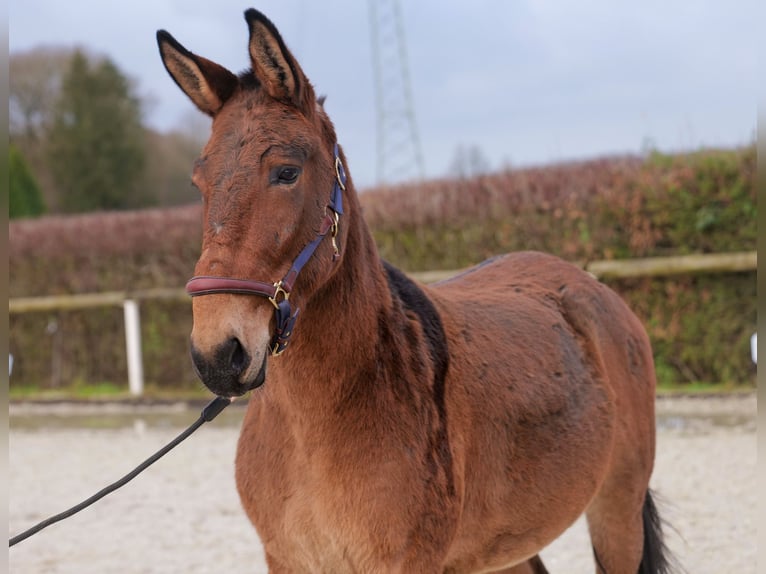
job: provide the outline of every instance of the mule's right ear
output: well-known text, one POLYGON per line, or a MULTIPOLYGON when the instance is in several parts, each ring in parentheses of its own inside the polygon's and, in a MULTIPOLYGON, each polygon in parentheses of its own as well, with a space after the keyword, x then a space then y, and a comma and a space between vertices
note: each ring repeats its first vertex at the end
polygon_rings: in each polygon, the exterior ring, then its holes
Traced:
POLYGON ((196 55, 186 49, 164 30, 159 30, 156 35, 161 57, 165 68, 180 88, 200 110, 211 116, 215 116, 227 100, 231 97, 238 85, 238 78, 225 68, 211 61, 196 55))

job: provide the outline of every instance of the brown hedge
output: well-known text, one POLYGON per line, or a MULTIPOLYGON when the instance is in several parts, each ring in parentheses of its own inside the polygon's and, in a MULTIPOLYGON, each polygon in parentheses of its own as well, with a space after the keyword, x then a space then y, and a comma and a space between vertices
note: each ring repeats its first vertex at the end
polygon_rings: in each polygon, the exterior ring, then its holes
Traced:
MULTIPOLYGON (((574 261, 689 253, 722 252, 756 249, 755 146, 737 150, 710 150, 684 155, 616 158, 504 172, 472 179, 441 180, 362 192, 362 205, 383 257, 408 270, 462 268, 497 253, 523 249, 540 249, 574 261)), ((36 219, 10 223, 10 297, 159 287, 180 287, 191 274, 199 251, 201 206, 193 205, 178 208, 36 219)), ((756 323, 755 272, 725 275, 611 282, 644 321, 653 341, 659 374, 663 381, 687 382, 700 381, 749 383, 755 380, 746 342, 756 323)), ((122 318, 120 309, 11 315, 11 350, 16 358, 12 383, 49 387, 76 383, 121 382, 126 380, 122 318)), ((145 374, 150 384, 172 387, 197 385, 186 356, 191 322, 189 304, 156 302, 141 305, 145 374)))

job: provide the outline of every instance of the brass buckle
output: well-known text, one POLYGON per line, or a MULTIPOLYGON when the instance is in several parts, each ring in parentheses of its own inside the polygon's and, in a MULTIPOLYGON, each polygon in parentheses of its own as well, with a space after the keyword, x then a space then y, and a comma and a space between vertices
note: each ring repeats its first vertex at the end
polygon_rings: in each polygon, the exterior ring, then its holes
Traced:
POLYGON ((279 356, 285 351, 287 347, 283 347, 280 351, 279 346, 279 342, 275 342, 270 350, 270 354, 275 357, 279 356))
POLYGON ((334 252, 334 258, 338 258, 340 254, 339 248, 337 244, 336 238, 338 234, 339 230, 339 214, 333 210, 333 218, 334 220, 331 229, 331 239, 332 245, 334 252))
POLYGON ((268 297, 269 300, 276 309, 280 308, 279 307, 279 294, 282 293, 282 301, 289 300, 289 292, 285 291, 282 286, 282 282, 281 280, 275 283, 274 282, 275 291, 274 295, 268 297))

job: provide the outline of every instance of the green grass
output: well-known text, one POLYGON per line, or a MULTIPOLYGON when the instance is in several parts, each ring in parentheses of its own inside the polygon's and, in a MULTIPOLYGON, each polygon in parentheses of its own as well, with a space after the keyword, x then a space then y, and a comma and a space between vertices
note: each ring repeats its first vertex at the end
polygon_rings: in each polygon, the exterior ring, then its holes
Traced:
POLYGON ((129 391, 126 385, 117 385, 113 383, 104 382, 91 385, 77 384, 53 389, 49 388, 41 388, 35 385, 22 384, 18 383, 11 384, 9 391, 10 400, 22 400, 26 399, 45 400, 70 399, 92 399, 105 397, 118 399, 128 397, 129 391))
MULTIPOLYGON (((85 400, 100 401, 127 401, 136 399, 130 394, 127 384, 119 384, 108 382, 93 385, 77 384, 56 389, 44 389, 36 386, 17 383, 11 385, 9 395, 10 401, 81 401, 85 400)), ((755 386, 751 384, 696 382, 694 383, 679 383, 659 382, 657 389, 657 396, 690 395, 697 396, 748 393, 755 391, 755 386)), ((175 401, 204 400, 211 398, 211 393, 200 384, 199 386, 173 389, 151 385, 147 385, 140 400, 175 401)))
POLYGON ((665 383, 658 383, 657 390, 657 395, 661 396, 674 395, 692 395, 696 396, 728 394, 749 393, 755 391, 756 387, 751 384, 721 383, 700 382, 686 383, 665 383))
MULTIPOLYGON (((96 384, 75 384, 55 389, 41 388, 37 386, 20 383, 13 383, 9 390, 9 398, 13 401, 80 401, 84 400, 103 401, 128 401, 136 398, 129 391, 127 383, 119 384, 108 382, 103 382, 96 384)), ((202 400, 211 398, 210 392, 201 385, 194 387, 174 388, 160 387, 153 385, 146 385, 141 400, 202 400)))

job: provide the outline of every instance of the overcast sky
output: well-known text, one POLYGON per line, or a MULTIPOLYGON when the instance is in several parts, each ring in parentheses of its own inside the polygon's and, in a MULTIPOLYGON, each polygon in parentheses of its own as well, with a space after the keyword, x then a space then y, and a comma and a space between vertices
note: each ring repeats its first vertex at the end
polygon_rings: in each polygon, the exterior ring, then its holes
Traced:
MULTIPOLYGON (((756 39, 762 30, 757 0, 649 0, 626 2, 618 0, 470 0, 402 0, 415 112, 428 176, 446 175, 458 146, 478 146, 492 167, 521 166, 619 153, 640 153, 648 144, 665 151, 711 146, 734 146, 752 142, 756 121, 756 39)), ((262 0, 258 2, 175 0, 11 0, 9 7, 9 44, 11 53, 43 45, 81 46, 109 56, 136 83, 139 94, 146 99, 146 122, 161 130, 170 130, 190 121, 192 106, 167 75, 156 52, 155 31, 165 28, 189 49, 237 72, 249 67, 244 9, 255 6, 273 20, 318 92, 328 96, 326 108, 334 122, 358 188, 375 183, 375 100, 368 2, 364 0, 262 0)))

